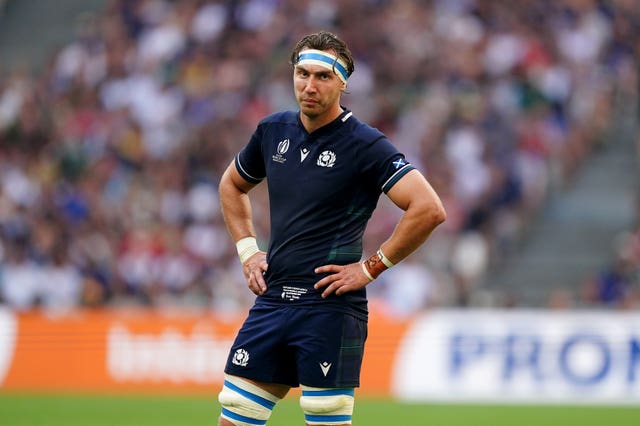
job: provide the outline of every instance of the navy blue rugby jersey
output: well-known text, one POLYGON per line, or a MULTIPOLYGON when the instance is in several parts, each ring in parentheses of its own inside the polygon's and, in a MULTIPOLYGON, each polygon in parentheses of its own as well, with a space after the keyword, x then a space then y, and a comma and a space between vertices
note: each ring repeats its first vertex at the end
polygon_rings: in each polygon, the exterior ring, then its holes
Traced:
POLYGON ((360 261, 362 257, 362 238, 367 224, 377 204, 380 194, 387 191, 413 167, 380 131, 361 122, 349 110, 345 110, 336 120, 309 134, 300 121, 299 112, 289 111, 272 114, 261 121, 248 143, 235 158, 236 168, 243 178, 256 184, 266 178, 269 192, 271 228, 267 254, 268 270, 264 276, 269 290, 257 299, 257 303, 315 305, 351 313, 363 318, 367 316, 366 289, 323 299, 313 285, 324 276, 314 272, 314 268, 328 264, 348 264, 360 261))

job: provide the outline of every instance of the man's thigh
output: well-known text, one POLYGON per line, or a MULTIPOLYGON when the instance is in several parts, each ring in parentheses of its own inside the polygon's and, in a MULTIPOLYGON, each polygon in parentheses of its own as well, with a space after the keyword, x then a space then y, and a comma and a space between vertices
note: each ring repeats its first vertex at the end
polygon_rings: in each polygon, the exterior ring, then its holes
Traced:
POLYGON ((367 323, 363 320, 342 312, 301 310, 296 315, 296 319, 293 323, 295 327, 290 333, 289 344, 295 347, 295 353, 299 382, 303 385, 321 388, 351 388, 358 387, 365 343, 367 336, 367 323))
POLYGON ((230 350, 225 369, 225 373, 249 379, 256 382, 283 384, 289 386, 299 386, 293 351, 286 344, 287 319, 289 315, 287 308, 275 307, 254 306, 240 329, 230 350))

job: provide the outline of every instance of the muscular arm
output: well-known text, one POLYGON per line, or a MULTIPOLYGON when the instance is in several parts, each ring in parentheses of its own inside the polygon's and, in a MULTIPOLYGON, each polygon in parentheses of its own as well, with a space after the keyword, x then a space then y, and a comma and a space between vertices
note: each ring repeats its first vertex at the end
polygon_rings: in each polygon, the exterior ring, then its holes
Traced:
POLYGON ((236 169, 235 164, 232 162, 227 168, 222 176, 219 187, 219 194, 222 213, 228 230, 234 242, 238 241, 242 238, 252 236, 256 236, 252 220, 252 211, 248 193, 255 185, 243 179, 236 169))
POLYGON ((389 239, 382 244, 381 250, 390 261, 396 264, 408 256, 424 243, 435 228, 445 220, 446 214, 440 199, 434 190, 421 173, 416 170, 412 170, 391 188, 387 194, 390 199, 400 208, 405 211, 389 239))
MULTIPOLYGON (((248 193, 255 185, 245 180, 238 172, 233 161, 225 171, 221 179, 219 187, 219 195, 222 214, 229 233, 234 242, 246 237, 256 237, 256 233, 253 225, 251 204, 248 193)), ((267 270, 266 254, 261 251, 252 256, 244 262, 243 269, 249 288, 256 294, 263 294, 266 290, 266 284, 261 273, 267 270)))
MULTIPOLYGON (((397 264, 412 253, 426 241, 435 228, 445 220, 446 214, 440 199, 431 186, 420 172, 416 170, 412 170, 396 183, 386 195, 400 208, 404 211, 391 236, 382 244, 381 249, 384 254, 392 263, 397 264)), ((334 292, 338 295, 364 287, 370 282, 359 263, 347 265, 327 265, 316 268, 316 273, 332 273, 315 284, 316 289, 324 288, 323 298, 334 292)))

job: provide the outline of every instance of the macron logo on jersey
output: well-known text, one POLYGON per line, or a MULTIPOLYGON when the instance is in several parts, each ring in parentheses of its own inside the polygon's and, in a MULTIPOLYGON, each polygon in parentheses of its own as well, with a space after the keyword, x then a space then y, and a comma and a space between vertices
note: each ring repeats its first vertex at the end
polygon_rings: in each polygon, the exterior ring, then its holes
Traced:
POLYGON ((406 163, 403 159, 400 158, 392 163, 394 165, 395 169, 398 169, 407 164, 406 163))
POLYGON ((306 158, 308 155, 310 151, 308 148, 301 148, 300 151, 300 158, 301 156, 300 162, 303 162, 306 158))

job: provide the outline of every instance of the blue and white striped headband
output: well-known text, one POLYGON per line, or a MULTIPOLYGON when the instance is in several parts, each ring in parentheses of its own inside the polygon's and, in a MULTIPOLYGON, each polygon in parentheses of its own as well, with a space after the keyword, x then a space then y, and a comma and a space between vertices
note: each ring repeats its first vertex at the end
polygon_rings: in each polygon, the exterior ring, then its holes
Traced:
POLYGON ((343 60, 331 54, 324 51, 313 49, 309 49, 301 52, 298 57, 296 65, 300 64, 303 65, 307 64, 312 65, 318 65, 333 71, 345 84, 347 82, 348 76, 347 66, 343 60))

